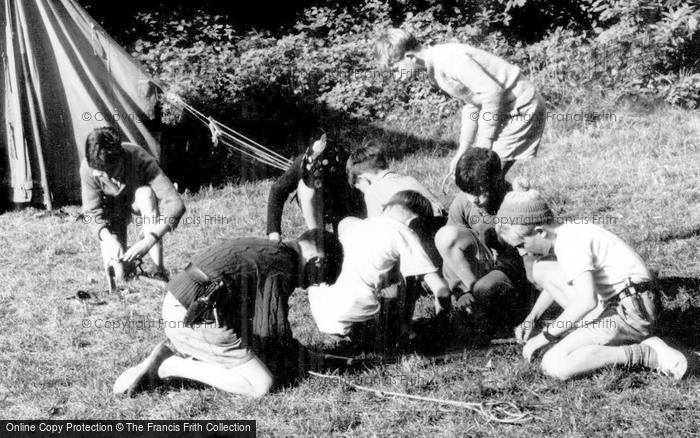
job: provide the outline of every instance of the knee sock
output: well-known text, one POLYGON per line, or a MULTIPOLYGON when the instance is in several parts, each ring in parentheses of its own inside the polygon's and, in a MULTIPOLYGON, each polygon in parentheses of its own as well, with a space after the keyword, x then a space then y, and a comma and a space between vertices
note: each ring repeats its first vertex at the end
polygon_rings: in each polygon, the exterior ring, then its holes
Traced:
POLYGON ((653 349, 646 345, 638 344, 624 345, 623 347, 627 361, 626 366, 629 368, 637 366, 643 366, 648 368, 655 369, 658 364, 658 360, 656 352, 653 349))

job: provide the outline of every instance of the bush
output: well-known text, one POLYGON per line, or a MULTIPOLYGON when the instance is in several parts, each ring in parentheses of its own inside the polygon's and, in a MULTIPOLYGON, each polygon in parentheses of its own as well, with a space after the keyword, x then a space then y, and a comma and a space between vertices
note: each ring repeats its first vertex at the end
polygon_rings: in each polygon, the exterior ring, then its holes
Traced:
MULTIPOLYGON (((319 129, 346 134, 345 125, 352 121, 368 126, 376 122, 388 122, 431 132, 432 126, 455 119, 459 104, 431 87, 424 79, 401 84, 377 69, 372 56, 373 42, 380 32, 393 25, 411 30, 424 44, 459 41, 475 45, 515 63, 538 84, 550 107, 577 105, 589 109, 600 102, 638 96, 691 108, 700 106, 698 91, 700 68, 698 64, 700 11, 686 2, 672 0, 662 3, 639 0, 578 0, 556 10, 545 0, 434 1, 428 0, 365 0, 352 2, 319 1, 300 11, 295 20, 276 30, 259 31, 232 25, 227 17, 202 11, 196 14, 140 14, 135 27, 141 37, 132 43, 134 53, 166 88, 203 112, 290 157, 304 148, 319 129)), ((258 166, 240 166, 240 157, 224 149, 210 147, 209 132, 166 100, 164 104, 165 138, 176 156, 174 166, 182 165, 187 187, 236 178, 253 178, 268 174, 258 166), (190 172, 193 164, 202 172, 190 172)))

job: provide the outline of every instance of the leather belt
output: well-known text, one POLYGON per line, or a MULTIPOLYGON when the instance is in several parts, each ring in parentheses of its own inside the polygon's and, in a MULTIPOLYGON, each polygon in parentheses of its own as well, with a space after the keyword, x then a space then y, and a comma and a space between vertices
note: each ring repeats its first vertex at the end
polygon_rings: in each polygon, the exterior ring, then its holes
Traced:
POLYGON ((641 296, 642 293, 652 290, 654 285, 654 281, 650 280, 638 283, 635 283, 628 279, 626 287, 616 296, 620 302, 627 298, 632 298, 631 302, 638 314, 648 321, 651 319, 645 303, 641 296))
POLYGON ((617 297, 621 300, 625 298, 638 295, 641 292, 652 289, 654 282, 650 280, 649 281, 639 282, 641 283, 628 282, 627 286, 623 290, 618 293, 617 297))

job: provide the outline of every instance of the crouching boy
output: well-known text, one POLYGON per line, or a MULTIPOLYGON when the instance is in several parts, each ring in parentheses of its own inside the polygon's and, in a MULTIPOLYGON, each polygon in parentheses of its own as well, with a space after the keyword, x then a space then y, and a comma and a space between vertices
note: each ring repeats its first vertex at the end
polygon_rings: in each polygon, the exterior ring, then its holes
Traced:
POLYGON ((533 265, 533 278, 543 290, 525 321, 516 328, 516 337, 526 342, 522 353, 528 361, 536 351, 549 344, 554 344, 543 357, 541 366, 545 374, 563 380, 591 372, 610 365, 643 366, 678 379, 684 375, 688 365, 686 357, 657 337, 653 336, 657 313, 655 284, 644 262, 634 250, 614 234, 594 224, 574 223, 560 223, 555 220, 547 203, 537 191, 531 190, 524 184, 507 194, 498 212, 501 225, 497 227, 499 234, 523 253, 545 256, 552 255, 557 259, 542 258, 533 265), (554 301, 564 309, 557 319, 535 337, 529 338, 533 325, 554 301))
MULTIPOLYGON (((517 250, 498 237, 495 230, 496 214, 511 185, 502 178, 501 161, 495 152, 482 148, 469 148, 458 161, 454 180, 462 192, 457 194, 450 207, 447 224, 435 234, 435 243, 443 259, 443 275, 458 303, 457 307, 469 310, 486 329, 487 333, 492 333, 515 320, 519 320, 527 313, 531 287, 527 281, 523 262, 517 250)), ((511 330, 513 325, 508 325, 506 329, 511 330)))
POLYGON ((130 143, 122 143, 118 131, 112 127, 95 128, 86 138, 85 157, 80 168, 82 200, 85 222, 89 223, 99 241, 105 268, 112 265, 117 279, 123 280, 132 264, 148 253, 155 264, 155 270, 149 274, 158 280, 167 281, 168 275, 163 262, 163 249, 162 240, 165 234, 174 230, 185 211, 185 205, 171 181, 160 168, 155 158, 140 146, 130 143), (143 237, 127 249, 127 226, 133 214, 140 214, 143 222, 143 237))
POLYGON ((349 334, 354 324, 370 320, 380 311, 380 292, 386 287, 399 281, 397 270, 404 277, 420 276, 435 296, 435 308, 438 315, 449 308, 449 292, 436 267, 425 252, 418 237, 407 225, 417 217, 430 215, 432 210, 429 200, 414 191, 402 191, 395 194, 385 205, 383 213, 377 217, 365 219, 347 218, 340 222, 339 232, 344 254, 342 269, 337 281, 331 285, 322 285, 309 288, 309 296, 311 311, 318 327, 321 332, 343 336, 349 334))
POLYGON ((141 364, 125 371, 117 380, 113 388, 114 392, 132 394, 163 379, 174 378, 190 379, 233 393, 257 397, 266 394, 272 386, 273 376, 267 366, 280 368, 280 372, 287 372, 279 364, 293 360, 295 365, 300 352, 292 334, 287 318, 289 297, 296 288, 324 282, 333 282, 337 277, 342 261, 342 248, 333 233, 316 229, 305 232, 297 240, 281 243, 259 238, 244 238, 229 240, 206 249, 194 257, 186 269, 171 280, 163 304, 163 318, 166 334, 174 346, 175 352, 161 342, 141 364))

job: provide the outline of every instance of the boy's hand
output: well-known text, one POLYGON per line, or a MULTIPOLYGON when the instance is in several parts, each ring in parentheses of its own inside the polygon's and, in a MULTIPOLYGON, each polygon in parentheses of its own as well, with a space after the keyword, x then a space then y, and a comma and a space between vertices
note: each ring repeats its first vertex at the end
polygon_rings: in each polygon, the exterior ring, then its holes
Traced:
POLYGON ((143 257, 151 248, 156 242, 156 239, 152 235, 148 234, 143 238, 130 247, 121 259, 123 261, 132 262, 143 257))
POLYGON ((529 340, 525 345, 523 349, 523 357, 529 362, 531 361, 535 352, 549 343, 550 342, 541 334, 529 340))
POLYGON ((279 242, 281 241, 281 238, 280 233, 277 232, 273 232, 268 234, 268 239, 272 241, 279 242))
POLYGON ((528 341, 530 337, 536 321, 534 318, 526 318, 521 324, 516 327, 514 331, 515 333, 515 337, 518 343, 523 344, 528 341))

